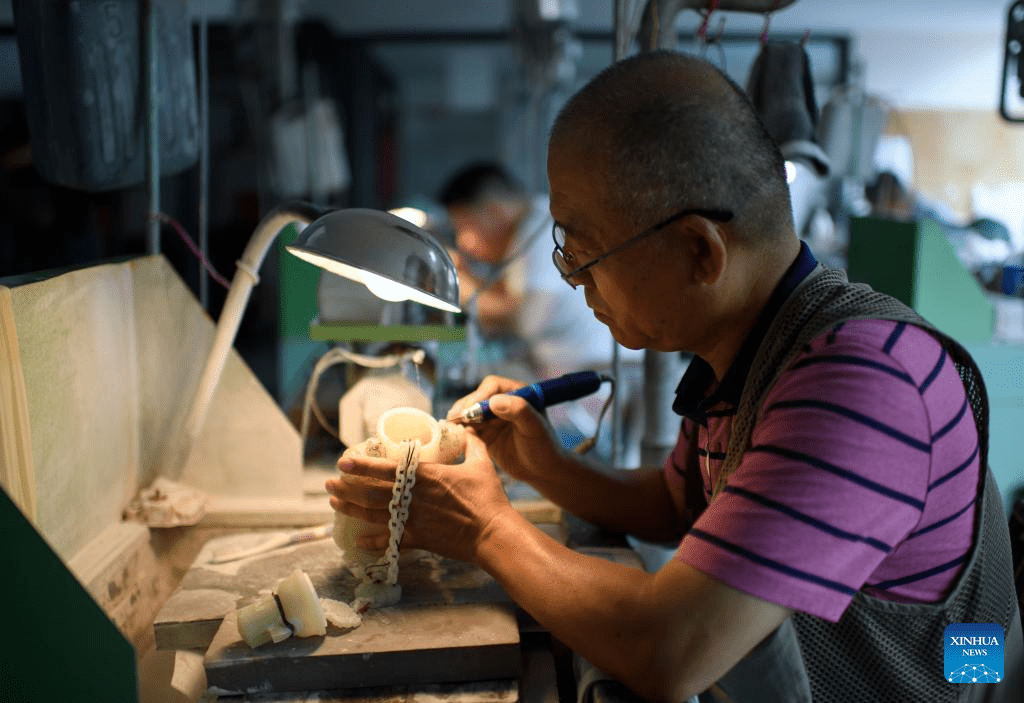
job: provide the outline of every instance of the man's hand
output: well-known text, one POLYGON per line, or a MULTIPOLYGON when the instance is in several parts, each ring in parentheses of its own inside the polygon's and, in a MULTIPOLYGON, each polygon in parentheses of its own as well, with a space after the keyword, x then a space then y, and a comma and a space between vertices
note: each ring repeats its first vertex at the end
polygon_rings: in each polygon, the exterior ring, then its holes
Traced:
MULTIPOLYGON (((510 505, 482 441, 467 433, 466 460, 461 464, 453 465, 422 463, 418 466, 409 515, 402 542, 402 547, 423 549, 463 561, 474 562, 480 545, 492 521, 506 510, 514 510, 510 505)), ((332 508, 347 515, 378 525, 387 525, 397 463, 391 460, 362 457, 344 457, 337 462, 343 476, 325 482, 332 508)), ((388 532, 386 528, 380 531, 370 531, 360 540, 360 546, 367 549, 382 549, 387 546, 388 532)))
POLYGON ((681 536, 681 525, 661 468, 633 470, 604 467, 600 470, 572 455, 556 438, 551 424, 523 398, 506 394, 526 384, 506 378, 488 375, 475 391, 457 401, 448 413, 450 420, 472 404, 488 398, 496 418, 477 424, 468 425, 467 437, 474 435, 482 439, 495 463, 513 477, 528 483, 546 498, 576 516, 610 530, 632 534, 653 541, 677 539, 681 536))
POLYGON ((471 405, 484 400, 489 400, 490 407, 496 417, 483 423, 466 425, 471 434, 475 434, 482 439, 495 462, 512 477, 529 482, 546 473, 550 474, 560 463, 564 463, 565 455, 557 441, 550 423, 524 399, 506 394, 525 385, 519 381, 492 375, 485 378, 476 390, 454 403, 447 416, 450 421, 471 405))

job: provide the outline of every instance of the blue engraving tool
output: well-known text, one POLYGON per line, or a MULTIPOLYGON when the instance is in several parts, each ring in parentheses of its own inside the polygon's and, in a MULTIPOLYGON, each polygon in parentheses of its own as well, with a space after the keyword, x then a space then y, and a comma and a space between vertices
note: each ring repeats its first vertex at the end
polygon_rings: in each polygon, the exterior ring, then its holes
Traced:
MULTIPOLYGON (((542 412, 546 407, 584 397, 597 391, 603 382, 613 380, 609 376, 591 371, 582 371, 561 376, 525 386, 507 393, 523 398, 537 410, 542 412)), ((489 400, 484 400, 467 408, 457 419, 470 423, 478 423, 495 417, 489 406, 489 400)))

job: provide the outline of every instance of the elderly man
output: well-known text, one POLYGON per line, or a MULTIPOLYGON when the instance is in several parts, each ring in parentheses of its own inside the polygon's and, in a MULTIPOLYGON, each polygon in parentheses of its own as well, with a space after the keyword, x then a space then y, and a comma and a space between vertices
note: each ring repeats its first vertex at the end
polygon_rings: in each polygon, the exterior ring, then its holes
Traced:
MULTIPOLYGON (((696 354, 679 386, 674 408, 683 418, 678 443, 664 467, 633 470, 593 469, 558 448, 543 417, 518 397, 503 395, 518 384, 490 377, 451 411, 488 396, 498 418, 473 430, 463 465, 420 465, 404 543, 477 563, 558 639, 645 698, 678 701, 709 688, 786 628, 796 632, 798 666, 782 678, 783 699, 820 701, 1019 700, 1019 682, 1004 681, 996 691, 949 682, 943 668, 943 629, 950 623, 996 622, 1005 632, 1006 675, 1020 677, 1021 638, 1004 514, 986 465, 987 407, 979 373, 963 349, 896 301, 845 281, 843 273, 822 268, 794 234, 782 159, 741 90, 711 65, 682 54, 652 51, 608 67, 569 101, 551 132, 548 166, 555 231, 554 264, 623 346, 696 354), (491 460, 571 512, 593 523, 653 540, 681 540, 674 558, 656 573, 647 574, 575 553, 533 528, 508 505, 491 465, 491 460)), ((328 483, 334 509, 383 524, 394 466, 383 460, 339 461, 344 477, 328 483)), ((780 680, 768 671, 746 674, 765 688, 780 680)))

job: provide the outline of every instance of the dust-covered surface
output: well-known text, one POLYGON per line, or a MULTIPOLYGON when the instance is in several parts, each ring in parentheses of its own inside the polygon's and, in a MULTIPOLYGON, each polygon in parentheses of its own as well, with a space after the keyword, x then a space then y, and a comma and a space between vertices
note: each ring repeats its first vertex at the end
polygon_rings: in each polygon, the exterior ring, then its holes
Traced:
POLYGON ((258 690, 301 691, 401 684, 436 683, 513 678, 519 675, 521 661, 519 630, 512 604, 497 604, 475 603, 471 604, 414 606, 402 605, 366 611, 359 627, 346 631, 330 626, 325 637, 293 637, 251 649, 238 633, 235 610, 227 614, 206 653, 205 666, 208 684, 226 692, 247 693, 258 690))
MULTIPOLYGON (((211 564, 207 561, 212 554, 254 546, 265 540, 272 533, 258 532, 217 538, 206 544, 176 591, 163 606, 154 623, 158 647, 165 647, 172 641, 177 648, 201 648, 209 645, 217 622, 229 612, 252 602, 259 596, 270 592, 277 583, 297 568, 308 574, 319 597, 351 603, 359 582, 344 563, 343 553, 330 538, 280 548, 270 552, 223 564, 211 564)), ((400 555, 398 584, 402 587, 401 605, 419 606, 433 604, 490 603, 506 603, 510 601, 499 585, 479 567, 419 550, 410 550, 400 555)))
POLYGON ((513 680, 473 682, 356 688, 349 690, 309 692, 265 693, 251 693, 240 699, 230 699, 239 703, 517 703, 520 699, 518 682, 513 680))
MULTIPOLYGON (((496 582, 478 567, 413 549, 400 556, 399 571, 402 599, 394 606, 366 611, 359 627, 345 629, 331 623, 323 637, 293 637, 251 649, 238 633, 235 607, 225 613, 207 651, 205 668, 210 685, 240 694, 265 689, 268 681, 273 691, 303 690, 403 684, 418 684, 515 678, 520 666, 519 633, 514 606, 496 582)), ((228 592, 236 596, 236 607, 249 604, 297 568, 307 572, 320 599, 352 603, 358 581, 344 563, 342 553, 330 538, 316 542, 291 546, 234 563, 213 565, 202 561, 214 549, 224 550, 224 545, 208 545, 184 579, 180 593, 199 590, 228 592)))

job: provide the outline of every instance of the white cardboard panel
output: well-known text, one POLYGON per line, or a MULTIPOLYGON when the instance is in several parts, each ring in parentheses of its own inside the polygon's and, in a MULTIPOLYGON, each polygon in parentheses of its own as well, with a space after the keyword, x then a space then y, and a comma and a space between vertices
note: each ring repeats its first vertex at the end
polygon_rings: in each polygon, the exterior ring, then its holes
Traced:
POLYGON ((38 507, 36 525, 66 562, 117 521, 134 495, 159 475, 186 482, 209 493, 230 496, 302 498, 301 448, 298 434, 236 352, 232 349, 201 435, 187 466, 167 458, 188 409, 214 335, 214 324, 164 258, 157 256, 88 268, 11 289, 11 303, 26 391, 38 507))
POLYGON ((65 561, 119 518, 124 505, 137 489, 139 446, 137 353, 135 343, 131 270, 125 265, 102 265, 12 289, 12 303, 28 402, 37 502, 37 527, 65 561))

